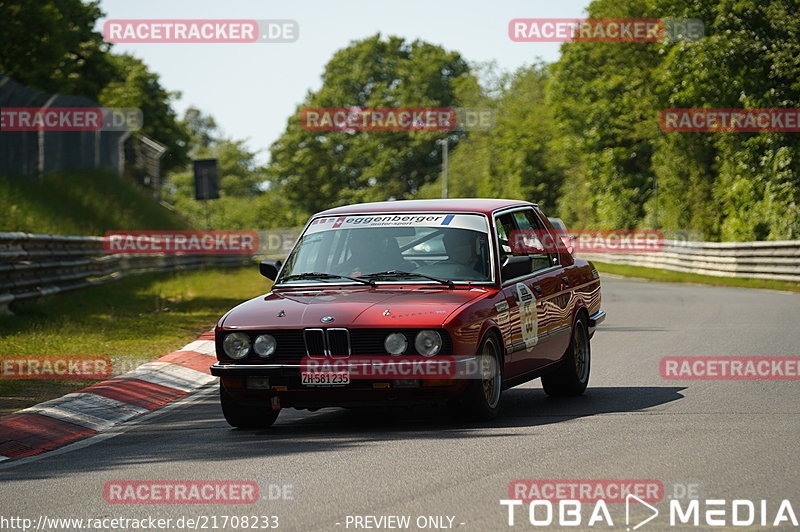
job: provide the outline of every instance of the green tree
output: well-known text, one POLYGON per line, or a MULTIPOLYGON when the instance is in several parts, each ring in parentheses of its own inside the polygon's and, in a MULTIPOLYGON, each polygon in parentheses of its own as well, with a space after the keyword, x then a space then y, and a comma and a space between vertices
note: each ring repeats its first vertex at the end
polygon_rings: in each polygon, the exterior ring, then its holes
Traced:
MULTIPOLYGON (((435 180, 440 171, 441 149, 436 141, 444 137, 445 133, 428 131, 382 132, 315 132, 302 129, 298 116, 303 107, 454 107, 458 104, 454 93, 459 80, 470 75, 468 65, 458 54, 421 41, 407 42, 403 38, 377 35, 354 43, 336 53, 325 67, 321 89, 308 95, 288 124, 284 134, 271 146, 270 179, 286 197, 292 209, 307 213, 350 202, 409 198, 417 194, 422 186, 435 180)), ((452 147, 464 134, 453 133, 449 135, 452 147)))
MULTIPOLYGON (((550 77, 546 65, 538 63, 521 69, 512 74, 499 73, 493 64, 476 67, 485 86, 477 89, 473 87, 462 99, 469 101, 469 106, 490 108, 496 110, 496 125, 489 131, 474 131, 461 141, 452 156, 449 171, 449 197, 499 197, 530 200, 553 212, 560 193, 564 170, 559 165, 559 159, 553 151, 554 126, 552 113, 544 95, 550 77)), ((441 185, 428 188, 433 197, 441 185)))
MULTIPOLYGON (((565 195, 571 201, 561 202, 562 213, 568 223, 574 226, 592 224, 613 228, 631 228, 637 226, 645 214, 644 205, 654 192, 654 177, 651 169, 652 143, 658 132, 653 76, 661 59, 658 48, 651 43, 625 42, 571 42, 563 45, 561 59, 553 66, 553 81, 548 88, 560 135, 569 140, 577 157, 571 164, 571 173, 565 185, 565 195)), ((647 0, 595 0, 587 9, 589 18, 647 18, 651 13, 647 0)))
MULTIPOLYGON (((701 231, 708 238, 731 240, 788 239, 800 237, 800 141, 796 133, 664 133, 657 146, 658 155, 654 169, 664 189, 662 208, 670 225, 683 226, 701 231)), ((661 11, 674 13, 678 17, 692 16, 705 21, 706 37, 698 42, 673 45, 667 50, 659 76, 660 98, 664 107, 757 108, 800 108, 800 11, 795 0, 719 0, 712 4, 698 0, 664 0, 658 3, 661 11)))
MULTIPOLYGON (((492 142, 495 128, 484 131, 468 131, 449 152, 448 187, 448 197, 454 198, 465 197, 478 197, 483 183, 491 178, 495 154, 492 142)), ((471 65, 472 75, 459 79, 455 85, 457 102, 465 108, 489 109, 496 113, 497 101, 507 87, 510 76, 499 69, 495 61, 471 65)), ((442 194, 442 180, 440 175, 436 180, 421 187, 417 198, 440 198, 442 194)))
POLYGON ((216 121, 212 116, 203 114, 201 110, 191 107, 186 110, 180 124, 187 129, 189 136, 189 146, 190 156, 194 159, 199 158, 198 154, 203 150, 209 149, 215 141, 219 131, 216 121))
POLYGON ((141 132, 167 146, 169 150, 162 160, 162 171, 167 172, 184 167, 189 161, 188 153, 190 137, 186 126, 179 121, 172 107, 173 101, 180 97, 180 93, 168 91, 162 86, 158 75, 150 71, 147 66, 139 59, 129 54, 111 56, 110 60, 115 70, 114 81, 110 82, 99 94, 99 103, 109 107, 134 107, 142 110, 144 122, 141 132))
POLYGON ((170 175, 165 191, 167 200, 188 217, 199 227, 207 227, 211 229, 252 230, 299 225, 305 221, 292 215, 287 202, 283 195, 273 190, 265 190, 266 171, 257 161, 257 153, 246 149, 244 141, 218 137, 218 129, 212 116, 206 115, 194 108, 189 108, 181 121, 187 129, 192 156, 196 159, 209 158, 217 159, 220 179, 220 198, 215 200, 198 201, 194 199, 194 177, 191 167, 170 175))
POLYGON ((35 2, 23 0, 0 0, 0 72, 6 74, 22 84, 49 92, 58 92, 96 99, 103 87, 113 78, 114 70, 108 59, 108 44, 104 43, 102 35, 94 30, 96 22, 103 14, 98 5, 98 1, 83 2, 79 0, 42 0, 35 2))
POLYGON ((574 152, 567 156, 565 184, 560 204, 568 224, 594 224, 607 227, 659 226, 668 229, 691 230, 709 239, 738 240, 796 238, 800 231, 800 166, 797 135, 782 133, 665 133, 658 128, 659 111, 666 108, 796 108, 800 106, 800 43, 800 13, 794 0, 622 0, 596 0, 589 7, 590 17, 698 18, 705 23, 706 37, 694 42, 626 43, 575 42, 564 45, 549 90, 559 129, 556 142, 574 152))

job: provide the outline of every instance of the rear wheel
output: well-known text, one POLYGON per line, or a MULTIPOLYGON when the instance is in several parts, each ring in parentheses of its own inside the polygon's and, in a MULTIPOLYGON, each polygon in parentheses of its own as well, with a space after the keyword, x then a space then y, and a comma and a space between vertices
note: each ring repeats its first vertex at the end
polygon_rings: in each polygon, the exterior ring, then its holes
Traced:
POLYGON ((573 327, 571 339, 564 358, 557 369, 541 378, 543 387, 546 393, 551 396, 574 396, 581 395, 587 387, 589 379, 591 356, 586 316, 581 315, 576 320, 573 327))
POLYGON ((502 370, 499 344, 495 335, 489 333, 482 342, 478 351, 480 378, 471 380, 463 394, 450 406, 457 413, 468 418, 480 420, 489 420, 494 418, 498 415, 500 399, 502 390, 502 370))
POLYGON ((223 413, 226 420, 231 426, 244 429, 255 428, 265 428, 271 426, 278 417, 280 410, 274 410, 269 406, 259 407, 261 406, 243 405, 235 400, 220 382, 220 400, 223 413))

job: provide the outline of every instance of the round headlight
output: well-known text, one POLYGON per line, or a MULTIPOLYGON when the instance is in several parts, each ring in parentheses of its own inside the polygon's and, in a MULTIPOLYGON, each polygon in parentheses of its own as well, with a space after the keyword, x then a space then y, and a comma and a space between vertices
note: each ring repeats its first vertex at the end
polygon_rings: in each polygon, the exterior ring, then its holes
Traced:
POLYGON ((275 352, 277 345, 275 338, 267 333, 256 337, 254 344, 254 349, 258 356, 265 358, 269 357, 275 352))
POLYGON ((415 347, 418 353, 425 356, 432 356, 437 354, 440 350, 442 346, 442 339, 439 333, 434 330, 423 330, 418 333, 415 340, 415 347))
POLYGON ((224 353, 229 357, 236 360, 244 358, 250 352, 250 340, 247 334, 239 332, 227 334, 223 342, 224 353))
POLYGON ((408 345, 408 341, 405 335, 399 332, 395 332, 388 335, 385 340, 384 345, 387 352, 393 355, 399 355, 405 352, 408 345))

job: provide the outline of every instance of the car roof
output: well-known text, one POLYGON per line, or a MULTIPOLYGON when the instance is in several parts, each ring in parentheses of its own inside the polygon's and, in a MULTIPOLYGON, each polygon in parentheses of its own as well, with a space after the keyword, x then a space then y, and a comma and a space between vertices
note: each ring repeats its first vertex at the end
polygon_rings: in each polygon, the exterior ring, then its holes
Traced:
POLYGON ((488 214, 503 208, 517 206, 529 206, 534 204, 520 200, 485 198, 465 198, 461 199, 436 199, 414 200, 402 200, 366 203, 356 204, 338 207, 319 212, 314 216, 327 215, 353 214, 385 212, 471 212, 488 214))

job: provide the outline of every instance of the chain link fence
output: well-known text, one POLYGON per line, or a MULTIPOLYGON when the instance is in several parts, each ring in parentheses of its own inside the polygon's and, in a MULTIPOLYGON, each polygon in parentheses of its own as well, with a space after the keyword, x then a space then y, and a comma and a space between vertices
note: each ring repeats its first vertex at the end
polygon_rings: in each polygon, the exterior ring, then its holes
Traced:
MULTIPOLYGON (((130 131, 109 131, 105 130, 91 131, 8 131, 0 125, 0 175, 25 176, 36 175, 40 176, 49 172, 66 169, 109 168, 122 175, 125 163, 124 142, 131 135, 130 131)), ((74 96, 48 93, 27 87, 4 75, 0 75, 0 109, 13 108, 99 108, 98 104, 90 99, 74 96)))

